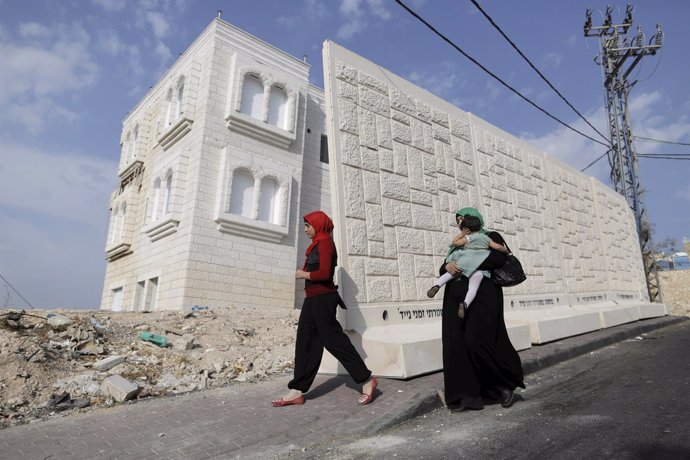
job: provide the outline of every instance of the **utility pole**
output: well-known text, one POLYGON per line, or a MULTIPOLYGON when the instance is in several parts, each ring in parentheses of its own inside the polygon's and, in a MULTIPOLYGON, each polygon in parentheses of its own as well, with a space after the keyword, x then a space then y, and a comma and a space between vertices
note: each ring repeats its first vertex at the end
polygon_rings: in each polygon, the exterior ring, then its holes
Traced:
POLYGON ((610 148, 608 158, 611 170, 610 179, 616 191, 625 197, 635 217, 650 301, 656 302, 660 301, 659 284, 651 246, 651 232, 643 197, 643 193, 628 107, 628 99, 629 91, 636 82, 629 83, 626 78, 645 55, 654 55, 662 45, 663 37, 660 24, 657 24, 655 33, 647 44, 640 25, 634 37, 628 37, 628 31, 633 24, 632 7, 629 3, 626 9, 625 17, 621 24, 614 24, 612 18, 612 7, 608 5, 602 26, 592 26, 591 10, 587 8, 584 29, 584 37, 599 37, 601 47, 600 62, 594 61, 602 66, 610 137, 610 148))

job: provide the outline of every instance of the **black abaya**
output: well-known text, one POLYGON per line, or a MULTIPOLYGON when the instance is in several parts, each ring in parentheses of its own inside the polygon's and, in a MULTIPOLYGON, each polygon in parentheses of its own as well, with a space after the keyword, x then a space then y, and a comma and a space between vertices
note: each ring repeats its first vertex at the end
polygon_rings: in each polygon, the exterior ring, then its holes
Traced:
MULTIPOLYGON (((442 316, 442 332, 445 394, 446 403, 450 405, 461 404, 470 409, 480 409, 484 407, 483 398, 498 399, 501 389, 513 390, 518 386, 524 388, 522 367, 519 356, 509 340, 504 320, 502 288, 496 285, 491 279, 483 278, 476 296, 465 316, 464 320, 459 319, 457 315, 459 303, 463 301, 468 288, 468 278, 463 276, 451 281, 445 285, 442 316)), ((506 258, 500 253, 493 251, 479 269, 491 269, 501 265, 506 258)), ((504 243, 503 238, 496 232, 490 232, 487 236, 500 244, 504 243)), ((441 273, 445 272, 445 264, 441 267, 441 273)))

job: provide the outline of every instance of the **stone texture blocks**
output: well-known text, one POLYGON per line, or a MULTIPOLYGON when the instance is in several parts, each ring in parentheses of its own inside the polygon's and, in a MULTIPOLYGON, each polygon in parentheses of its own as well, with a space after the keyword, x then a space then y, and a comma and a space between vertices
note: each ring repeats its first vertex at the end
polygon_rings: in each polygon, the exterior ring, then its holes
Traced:
POLYGON ((366 267, 393 267, 386 258, 397 261, 397 268, 384 272, 366 270, 345 264, 345 270, 367 288, 357 290, 353 300, 362 306, 393 298, 426 303, 423 286, 431 284, 435 270, 428 270, 429 260, 441 261, 448 243, 456 230, 445 223, 458 206, 476 206, 484 215, 487 227, 501 231, 513 252, 521 259, 527 271, 528 281, 510 291, 514 295, 542 295, 551 293, 628 292, 638 300, 645 300, 644 278, 632 215, 624 199, 593 179, 550 159, 533 147, 485 122, 429 94, 366 60, 329 43, 328 55, 334 62, 334 78, 328 83, 338 90, 326 96, 332 98, 336 154, 332 168, 343 170, 343 180, 332 189, 346 212, 335 219, 344 219, 345 231, 338 246, 353 256, 365 256, 374 243, 382 242, 385 253, 369 252, 366 267), (393 168, 387 155, 378 155, 384 145, 392 150, 393 168))

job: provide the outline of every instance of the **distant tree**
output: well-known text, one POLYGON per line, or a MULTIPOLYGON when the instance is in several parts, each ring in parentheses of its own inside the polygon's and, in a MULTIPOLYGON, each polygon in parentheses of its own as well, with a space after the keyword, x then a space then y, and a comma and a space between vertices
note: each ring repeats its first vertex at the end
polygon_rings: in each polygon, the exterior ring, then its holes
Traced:
POLYGON ((656 231, 656 227, 654 223, 649 223, 648 227, 650 238, 652 242, 651 246, 651 250, 654 255, 661 256, 669 254, 676 252, 677 240, 673 238, 668 237, 664 239, 657 242, 655 236, 656 231))
POLYGON ((653 243, 653 252, 656 254, 671 254, 676 252, 677 242, 676 238, 667 238, 657 243, 653 243))

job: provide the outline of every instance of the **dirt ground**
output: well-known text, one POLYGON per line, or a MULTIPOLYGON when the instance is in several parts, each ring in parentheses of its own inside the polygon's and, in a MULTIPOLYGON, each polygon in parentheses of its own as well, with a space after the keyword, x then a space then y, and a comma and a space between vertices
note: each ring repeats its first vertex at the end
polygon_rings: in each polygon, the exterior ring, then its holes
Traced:
POLYGON ((91 310, 0 310, 0 428, 66 415, 96 407, 104 407, 138 399, 199 390, 230 384, 247 384, 290 372, 293 366, 294 341, 299 311, 292 309, 244 309, 229 311, 202 310, 195 311, 138 313, 91 310), (111 390, 104 382, 120 376, 135 390, 126 395, 111 390), (169 343, 164 347, 151 343, 163 340, 146 332, 162 336, 169 343), (106 357, 118 364, 111 368, 103 361, 106 357))

